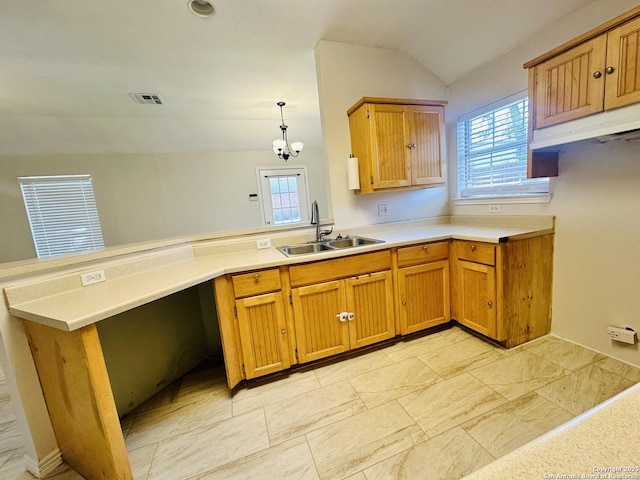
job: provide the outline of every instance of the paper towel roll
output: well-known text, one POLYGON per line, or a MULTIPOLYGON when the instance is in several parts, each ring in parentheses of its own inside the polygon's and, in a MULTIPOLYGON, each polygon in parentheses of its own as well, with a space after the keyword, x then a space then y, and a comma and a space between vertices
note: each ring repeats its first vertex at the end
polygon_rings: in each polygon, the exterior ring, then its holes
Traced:
POLYGON ((348 185, 349 190, 359 190, 360 188, 359 173, 358 158, 351 155, 348 159, 347 169, 348 185))

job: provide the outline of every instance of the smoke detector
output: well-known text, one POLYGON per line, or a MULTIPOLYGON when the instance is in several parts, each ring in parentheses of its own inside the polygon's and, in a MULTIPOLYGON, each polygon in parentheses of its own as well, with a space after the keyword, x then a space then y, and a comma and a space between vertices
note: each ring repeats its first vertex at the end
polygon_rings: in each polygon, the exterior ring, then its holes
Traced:
POLYGON ((129 94, 137 103, 147 105, 164 105, 164 102, 160 96, 156 94, 144 93, 131 93, 129 94))

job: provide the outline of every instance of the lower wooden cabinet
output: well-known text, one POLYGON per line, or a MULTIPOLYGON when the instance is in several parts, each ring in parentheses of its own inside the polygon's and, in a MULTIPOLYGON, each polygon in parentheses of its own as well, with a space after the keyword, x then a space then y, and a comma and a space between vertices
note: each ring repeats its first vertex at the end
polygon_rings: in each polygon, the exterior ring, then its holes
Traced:
POLYGON ((508 241, 498 244, 453 240, 451 250, 451 269, 452 317, 462 324, 499 342, 509 349, 550 332, 551 320, 552 273, 553 267, 553 234, 534 237, 508 241))
POLYGON ((400 333, 404 335, 448 322, 450 318, 449 255, 449 241, 397 248, 397 298, 400 333))
POLYGON ((298 362, 304 363, 375 343, 395 336, 392 279, 390 271, 383 271, 350 278, 294 288, 292 290, 292 299, 297 341, 298 362))
POLYGON ((281 292, 276 292, 236 300, 238 326, 245 377, 249 379, 286 369, 291 366, 289 351, 289 339, 286 322, 283 296, 281 292))

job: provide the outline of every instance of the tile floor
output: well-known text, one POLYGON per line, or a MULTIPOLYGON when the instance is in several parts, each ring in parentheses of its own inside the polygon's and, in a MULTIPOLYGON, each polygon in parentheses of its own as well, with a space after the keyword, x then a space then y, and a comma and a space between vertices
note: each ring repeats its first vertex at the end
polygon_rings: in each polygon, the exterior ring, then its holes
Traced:
MULTIPOLYGON (((144 404, 121 421, 135 479, 143 480, 218 479, 347 479, 351 480, 460 478, 580 414, 640 380, 639 369, 552 336, 507 351, 475 337, 457 327, 393 345, 380 350, 240 390, 231 396, 221 368, 191 373, 144 404)), ((8 399, 0 387, 0 478, 23 480, 32 478, 22 468, 19 438, 8 399)), ((75 480, 81 477, 62 466, 54 480, 75 480)))

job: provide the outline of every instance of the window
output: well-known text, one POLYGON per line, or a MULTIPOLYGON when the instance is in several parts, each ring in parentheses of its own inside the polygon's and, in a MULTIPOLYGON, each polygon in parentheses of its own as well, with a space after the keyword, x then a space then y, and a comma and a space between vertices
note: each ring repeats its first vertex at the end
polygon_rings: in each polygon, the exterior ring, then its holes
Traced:
POLYGON ((102 248, 104 243, 90 175, 19 177, 18 181, 20 185, 38 258, 102 248))
POLYGON ((270 168, 258 167, 257 172, 261 194, 264 225, 283 225, 307 222, 309 218, 307 205, 308 191, 305 167, 286 167, 270 168))
POLYGON ((527 179, 527 141, 528 119, 528 98, 507 101, 496 107, 495 104, 481 114, 475 113, 461 118, 457 126, 458 197, 509 196, 527 194, 541 194, 549 192, 549 179, 527 179))

